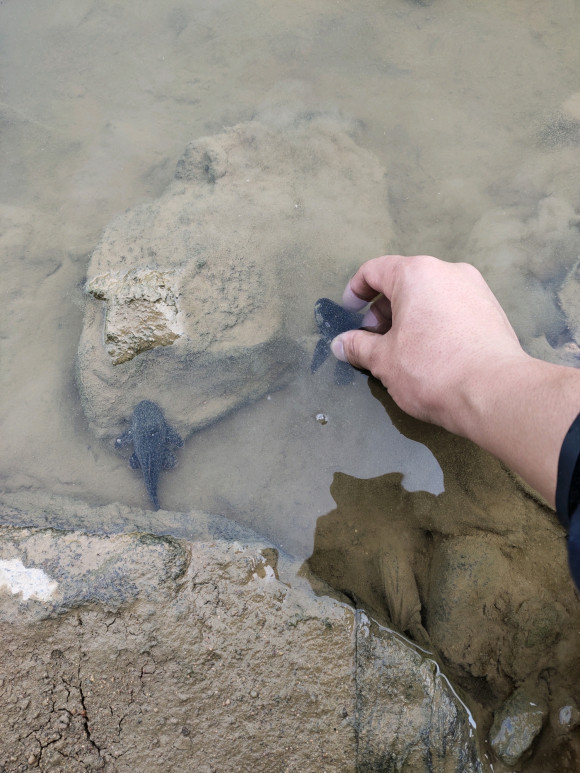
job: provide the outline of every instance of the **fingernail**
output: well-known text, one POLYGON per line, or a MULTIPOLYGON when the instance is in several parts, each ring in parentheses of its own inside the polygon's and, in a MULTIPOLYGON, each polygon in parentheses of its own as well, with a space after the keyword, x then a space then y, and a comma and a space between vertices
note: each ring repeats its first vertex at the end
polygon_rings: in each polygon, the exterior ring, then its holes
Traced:
POLYGON ((331 350, 334 356, 339 360, 345 362, 347 361, 346 355, 345 355, 343 342, 340 336, 337 336, 331 343, 331 350))
POLYGON ((362 322, 361 327, 368 328, 373 328, 379 326, 379 319, 371 308, 364 316, 362 322))
POLYGON ((368 302, 358 297, 351 289, 349 284, 348 284, 343 294, 342 302, 345 307, 351 310, 358 311, 366 306, 368 302))

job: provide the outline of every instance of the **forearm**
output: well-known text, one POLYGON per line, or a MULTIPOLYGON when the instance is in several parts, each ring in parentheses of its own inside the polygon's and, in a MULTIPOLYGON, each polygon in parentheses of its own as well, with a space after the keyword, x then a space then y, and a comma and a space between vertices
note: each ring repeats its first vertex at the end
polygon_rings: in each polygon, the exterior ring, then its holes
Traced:
POLYGON ((461 406, 451 429, 469 438, 499 458, 520 475, 545 498, 550 505, 554 506, 559 453, 566 433, 580 411, 580 370, 556 365, 524 355, 496 362, 483 370, 473 373, 462 391, 461 406))

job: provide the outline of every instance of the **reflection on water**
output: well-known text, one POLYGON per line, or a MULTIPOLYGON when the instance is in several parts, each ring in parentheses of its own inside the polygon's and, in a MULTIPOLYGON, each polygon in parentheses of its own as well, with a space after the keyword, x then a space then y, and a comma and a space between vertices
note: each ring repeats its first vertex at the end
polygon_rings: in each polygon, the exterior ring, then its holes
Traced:
MULTIPOLYGON (((273 126, 286 126, 293 115, 325 114, 348 125, 359 146, 377 158, 386 195, 373 203, 393 226, 378 239, 375 212, 365 202, 345 200, 347 185, 332 184, 336 205, 300 211, 303 190, 294 191, 297 210, 332 233, 362 231, 340 260, 331 245, 315 240, 288 266, 280 292, 288 312, 287 329, 306 353, 289 386, 239 410, 186 441, 179 467, 162 478, 160 495, 166 508, 184 512, 196 508, 227 515, 302 557, 333 584, 387 615, 399 628, 435 645, 465 688, 479 691, 486 706, 542 668, 554 671, 553 690, 564 690, 562 674, 578 681, 567 636, 576 619, 563 556, 562 537, 544 509, 520 489, 498 465, 465 443, 398 414, 374 383, 359 374, 352 387, 336 387, 330 362, 312 377, 308 365, 317 337, 311 308, 317 296, 339 297, 350 272, 378 250, 433 254, 478 265, 499 296, 525 346, 535 355, 577 365, 580 348, 578 143, 580 120, 578 86, 580 21, 576 2, 531 5, 512 0, 475 5, 457 0, 371 2, 341 5, 332 0, 287 3, 130 0, 114 8, 89 0, 57 0, 46 7, 25 0, 0 4, 0 153, 0 203, 2 387, 0 474, 5 491, 46 490, 95 504, 115 502, 146 506, 142 484, 108 443, 90 433, 74 383, 74 365, 85 303, 82 293, 89 258, 107 224, 117 213, 158 197, 174 177, 175 165, 189 141, 261 115, 273 126), (485 614, 484 634, 475 632, 471 609, 485 614)), ((171 422, 171 385, 164 408, 171 422)))

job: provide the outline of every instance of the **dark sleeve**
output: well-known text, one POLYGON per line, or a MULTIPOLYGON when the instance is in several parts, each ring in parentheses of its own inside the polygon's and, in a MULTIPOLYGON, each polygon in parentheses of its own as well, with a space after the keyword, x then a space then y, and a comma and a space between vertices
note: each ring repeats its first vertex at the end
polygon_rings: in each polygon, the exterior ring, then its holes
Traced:
POLYGON ((580 591, 580 413, 570 427, 564 439, 559 456, 556 493, 556 509, 559 520, 568 531, 568 554, 569 566, 576 588, 580 591))

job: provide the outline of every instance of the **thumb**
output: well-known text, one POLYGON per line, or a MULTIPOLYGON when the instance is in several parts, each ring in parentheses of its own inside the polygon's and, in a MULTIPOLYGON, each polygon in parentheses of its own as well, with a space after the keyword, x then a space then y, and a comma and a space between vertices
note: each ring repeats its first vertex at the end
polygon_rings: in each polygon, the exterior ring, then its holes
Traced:
POLYGON ((341 334, 331 341, 331 350, 336 358, 339 360, 348 362, 355 367, 370 371, 374 353, 377 345, 382 336, 376 333, 360 330, 352 330, 341 334))

